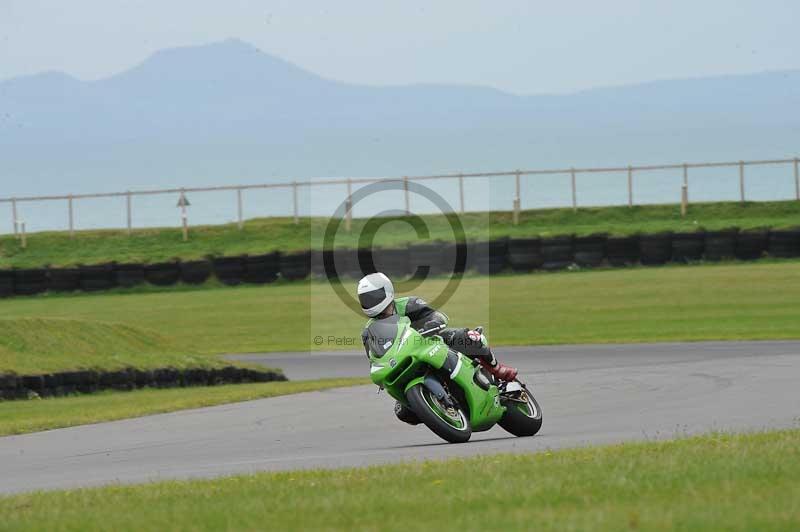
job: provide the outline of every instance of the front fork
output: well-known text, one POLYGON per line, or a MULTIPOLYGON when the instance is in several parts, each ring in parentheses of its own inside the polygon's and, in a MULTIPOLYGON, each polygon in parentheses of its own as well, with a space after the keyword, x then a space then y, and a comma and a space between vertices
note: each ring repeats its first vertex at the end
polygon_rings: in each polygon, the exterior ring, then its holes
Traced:
POLYGON ((455 408, 455 404, 450 395, 445 389, 442 383, 432 374, 425 375, 423 382, 423 386, 431 392, 441 404, 448 408, 455 408))

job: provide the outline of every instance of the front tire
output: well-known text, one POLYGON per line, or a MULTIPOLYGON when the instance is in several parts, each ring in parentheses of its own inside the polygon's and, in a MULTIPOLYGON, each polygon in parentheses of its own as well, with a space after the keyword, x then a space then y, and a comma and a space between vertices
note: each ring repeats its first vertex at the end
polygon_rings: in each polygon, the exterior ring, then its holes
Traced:
POLYGON ((506 398, 503 403, 507 410, 506 412, 498 423, 503 429, 512 434, 519 437, 528 437, 537 434, 541 428, 542 424, 542 413, 541 408, 536 400, 526 387, 520 393, 518 399, 506 398))
POLYGON ((421 422, 417 416, 414 411, 398 402, 395 402, 394 412, 397 418, 401 421, 410 425, 415 426, 421 422))
POLYGON ((407 391, 406 396, 412 409, 417 416, 430 430, 443 439, 451 443, 465 443, 471 438, 471 428, 468 418, 463 410, 459 407, 448 409, 438 401, 430 391, 421 384, 417 384, 407 391))

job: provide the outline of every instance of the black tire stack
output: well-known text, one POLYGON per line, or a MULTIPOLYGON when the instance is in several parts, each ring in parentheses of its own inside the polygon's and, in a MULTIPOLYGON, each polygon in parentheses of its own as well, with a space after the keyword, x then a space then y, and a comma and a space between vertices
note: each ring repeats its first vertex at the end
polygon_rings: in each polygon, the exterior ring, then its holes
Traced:
POLYGON ((607 234, 596 234, 582 237, 576 237, 574 240, 574 259, 577 264, 582 267, 596 267, 601 265, 605 258, 606 252, 607 234))
POLYGON ((800 228, 776 230, 770 231, 769 236, 768 249, 770 256, 781 258, 792 258, 800 256, 800 228))
POLYGON ((343 249, 334 251, 334 261, 336 272, 339 278, 350 279, 357 279, 365 274, 360 263, 360 259, 364 257, 365 252, 358 249, 343 249))
POLYGON ((454 273, 462 273, 474 266, 470 263, 468 253, 469 251, 466 243, 444 243, 441 247, 441 264, 442 270, 445 274, 454 273))
POLYGON ((18 270, 14 270, 14 280, 13 287, 14 295, 33 295, 45 292, 48 288, 48 273, 46 269, 22 269, 18 270))
POLYGON ((284 254, 275 252, 259 255, 167 262, 151 264, 113 263, 63 268, 35 268, 0 270, 0 297, 38 294, 43 292, 98 291, 117 287, 130 288, 145 282, 158 286, 171 286, 179 282, 192 285, 204 283, 213 274, 224 284, 234 286, 242 283, 265 284, 280 278, 292 281, 305 279, 310 276, 327 277, 325 261, 335 265, 335 272, 344 279, 356 279, 371 272, 382 271, 395 278, 414 275, 420 267, 419 275, 445 275, 470 270, 487 276, 509 271, 528 272, 535 270, 553 271, 567 268, 574 264, 589 268, 607 265, 618 267, 637 264, 659 265, 671 262, 719 261, 732 259, 755 260, 762 257, 791 258, 800 257, 800 228, 739 230, 730 228, 722 230, 613 236, 598 234, 583 236, 563 235, 538 238, 506 238, 463 244, 436 242, 395 249, 338 249, 334 251, 303 251, 284 254))
POLYGON ((564 269, 570 266, 574 262, 573 247, 573 235, 546 237, 541 239, 541 252, 543 260, 542 269, 549 271, 554 271, 564 269))
POLYGON ((117 264, 115 270, 116 284, 121 287, 128 288, 136 286, 145 282, 145 266, 141 264, 127 264, 117 264))
POLYGON ((311 266, 310 270, 312 276, 320 278, 327 277, 326 270, 326 266, 331 269, 334 264, 334 254, 332 250, 327 250, 323 251, 315 250, 311 252, 311 266))
POLYGON ((160 263, 150 264, 145 266, 145 280, 149 283, 158 286, 171 286, 177 283, 180 278, 180 268, 178 262, 164 262, 160 263))
POLYGON ((401 248, 399 249, 377 249, 373 250, 373 263, 377 271, 383 272, 389 276, 394 278, 407 276, 411 273, 408 248, 401 248))
POLYGON ((112 262, 106 264, 92 265, 79 267, 79 279, 81 291, 102 291, 117 287, 115 271, 115 266, 112 262))
POLYGON ((704 258, 709 261, 715 261, 728 260, 734 258, 736 253, 736 246, 738 231, 737 227, 728 229, 705 232, 705 243, 704 258))
POLYGON ((640 259, 639 235, 626 236, 609 237, 606 242, 606 259, 611 266, 618 267, 630 266, 638 263, 640 259))
POLYGON ((756 260, 762 258, 767 250, 769 242, 769 230, 744 230, 738 233, 735 250, 735 255, 738 260, 756 260))
POLYGON ((262 284, 274 282, 278 277, 281 270, 281 257, 279 252, 266 253, 268 254, 244 257, 244 275, 238 278, 237 284, 242 281, 253 284, 262 284))
POLYGON ((245 257, 218 257, 213 260, 213 270, 218 280, 222 283, 229 286, 234 286, 240 284, 243 280, 246 274, 245 257))
POLYGON ((211 276, 213 268, 211 261, 207 260, 194 260, 194 261, 180 262, 180 279, 183 283, 195 285, 204 283, 211 276))
POLYGON ((12 271, 0 271, 0 298, 10 297, 14 295, 14 275, 12 271))
POLYGON ((477 242, 474 246, 474 268, 479 274, 486 275, 494 275, 499 273, 506 269, 508 257, 508 239, 503 238, 482 242, 477 242))
POLYGON ((311 255, 309 251, 300 252, 281 255, 280 260, 280 273, 282 277, 288 280, 301 280, 306 278, 310 275, 311 267, 311 255))
POLYGON ((511 268, 517 272, 529 272, 539 268, 543 265, 544 261, 541 249, 541 239, 537 238, 515 238, 508 241, 508 261, 511 268))
POLYGON ((639 242, 640 260, 641 264, 650 266, 667 264, 672 256, 672 242, 673 234, 670 232, 663 232, 654 234, 640 235, 639 242))
MULTIPOLYGON (((52 268, 48 270, 49 284, 48 289, 55 292, 72 292, 81 289, 80 280, 80 270, 77 268, 52 268)), ((116 278, 114 280, 116 283, 116 278)))
POLYGON ((672 261, 686 263, 696 262, 702 259, 705 247, 705 232, 680 232, 673 234, 672 243, 672 261))
POLYGON ((128 391, 144 387, 165 388, 260 382, 283 381, 287 380, 284 374, 268 370, 259 370, 230 366, 221 368, 190 368, 186 369, 166 368, 146 369, 130 368, 103 371, 87 370, 77 370, 35 375, 24 375, 0 374, 0 400, 26 399, 32 397, 58 397, 79 393, 86 394, 104 390, 128 391))
POLYGON ((417 244, 408 247, 408 263, 410 272, 416 277, 423 278, 430 276, 439 275, 443 274, 443 267, 442 246, 435 244, 417 244))

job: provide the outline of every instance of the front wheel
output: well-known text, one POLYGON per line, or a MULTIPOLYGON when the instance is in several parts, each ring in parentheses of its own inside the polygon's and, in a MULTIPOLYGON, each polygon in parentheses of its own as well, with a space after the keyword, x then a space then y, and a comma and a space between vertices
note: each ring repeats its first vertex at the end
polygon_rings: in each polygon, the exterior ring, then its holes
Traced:
POLYGON ((451 443, 465 443, 471 438, 471 427, 467 416, 460 407, 447 407, 443 404, 422 384, 417 384, 407 391, 406 396, 412 409, 419 419, 433 432, 443 439, 451 443))
POLYGON ((520 392, 513 397, 506 398, 503 402, 507 409, 506 412, 498 423, 504 429, 508 432, 516 436, 521 437, 533 436, 539 431, 542 425, 542 411, 537 401, 527 388, 523 388, 520 392))

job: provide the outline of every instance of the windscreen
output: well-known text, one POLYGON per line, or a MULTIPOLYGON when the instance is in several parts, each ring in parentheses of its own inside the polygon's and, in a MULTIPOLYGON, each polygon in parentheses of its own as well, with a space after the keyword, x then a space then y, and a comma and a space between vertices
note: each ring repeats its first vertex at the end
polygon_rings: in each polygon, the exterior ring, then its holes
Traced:
POLYGON ((368 336, 368 346, 373 356, 380 358, 391 348, 398 332, 400 316, 396 314, 379 320, 372 321, 367 330, 368 336))

